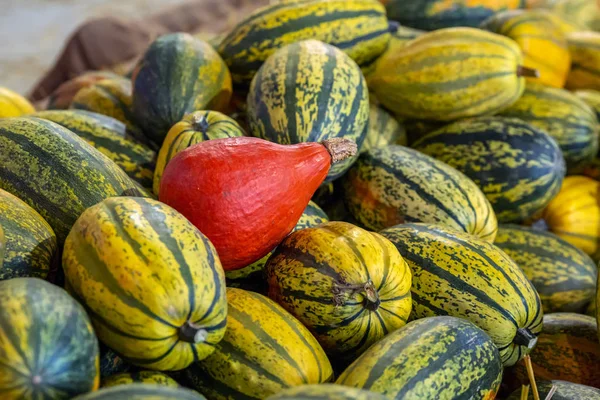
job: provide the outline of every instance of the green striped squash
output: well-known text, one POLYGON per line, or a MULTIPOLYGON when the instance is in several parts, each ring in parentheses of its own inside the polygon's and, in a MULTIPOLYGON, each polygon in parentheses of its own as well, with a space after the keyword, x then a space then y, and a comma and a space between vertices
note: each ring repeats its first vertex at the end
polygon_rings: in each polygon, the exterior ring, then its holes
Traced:
POLYGON ((208 239, 184 217, 169 206, 151 199, 124 197, 108 199, 86 210, 73 227, 65 243, 63 261, 68 290, 88 309, 99 339, 131 363, 145 368, 164 371, 184 369, 192 362, 207 357, 224 335, 226 314, 226 307, 224 275, 216 251, 208 239))
POLYGON ((31 115, 52 121, 70 130, 90 144, 113 161, 120 167, 133 179, 146 188, 151 188, 155 163, 156 153, 143 143, 134 138, 127 129, 125 125, 116 119, 93 112, 78 110, 60 110, 56 111, 42 111, 31 115))
POLYGON ((413 275, 412 288, 413 310, 411 319, 440 315, 448 315, 468 319, 488 333, 498 348, 504 365, 510 367, 531 351, 542 328, 543 311, 539 296, 531 283, 520 268, 502 251, 496 246, 467 234, 431 224, 406 224, 383 230, 381 234, 393 242, 410 267, 413 275))
POLYGON ((412 147, 457 169, 473 180, 481 189, 491 203, 499 222, 518 222, 526 220, 542 210, 556 195, 560 190, 565 173, 565 164, 561 150, 554 139, 544 132, 518 119, 497 117, 480 117, 456 122, 427 135, 414 143, 412 147))
MULTIPOLYGON (((264 267, 272 252, 269 252, 266 256, 246 267, 241 269, 230 271, 225 271, 225 274, 227 287, 233 287, 256 292, 267 296, 268 287, 267 282, 264 276, 264 267)), ((327 214, 314 202, 310 201, 292 232, 316 226, 329 221, 327 214)))
POLYGON ((262 7, 237 24, 221 42, 217 49, 231 70, 234 82, 239 83, 249 83, 263 62, 279 49, 292 43, 309 39, 315 39, 332 45, 344 51, 351 58, 359 64, 364 64, 373 60, 385 50, 390 38, 388 23, 384 7, 377 0, 297 0, 278 2, 262 7))
POLYGON ((0 271, 2 270, 5 254, 6 245, 6 241, 3 229, 1 225, 0 226, 0 271))
POLYGON ((102 379, 101 383, 101 387, 108 387, 131 384, 132 383, 144 383, 175 387, 179 387, 179 384, 173 379, 164 373, 153 371, 138 371, 140 372, 122 373, 113 375, 102 379))
POLYGON ((485 240, 493 242, 497 228, 497 220, 491 205, 477 185, 462 173, 442 162, 409 148, 396 145, 392 145, 382 149, 373 149, 363 153, 344 178, 344 200, 349 210, 358 221, 369 229, 377 231, 404 222, 427 222, 439 224, 475 235, 485 240))
POLYGON ((198 143, 208 140, 232 137, 237 137, 244 136, 245 132, 235 120, 217 111, 196 111, 187 115, 170 129, 163 143, 159 152, 153 179, 153 191, 158 197, 160 186, 160 182, 165 168, 168 163, 175 155, 189 147, 198 143))
POLYGON ((238 399, 263 399, 287 388, 304 384, 316 384, 330 381, 333 374, 331 365, 319 343, 303 325, 273 301, 259 294, 234 288, 227 288, 228 309, 227 328, 224 339, 215 345, 216 351, 202 362, 193 363, 185 372, 187 377, 195 389, 203 393, 211 400, 238 399))
POLYGON ((80 394, 96 390, 99 384, 98 342, 89 319, 82 306, 66 293, 62 288, 37 278, 16 278, 0 282, 0 363, 0 392, 3 400, 26 400, 69 399, 80 394))
MULTIPOLYGON (((600 389, 592 387, 563 381, 556 380, 552 381, 536 381, 540 399, 546 399, 553 387, 557 389, 556 390, 551 398, 553 400, 598 400, 600 397, 600 389)), ((506 400, 517 400, 521 399, 521 389, 518 389, 509 396, 506 400)), ((535 400, 531 389, 526 400, 535 400)))
POLYGON ((515 261, 535 287, 540 296, 544 312, 548 313, 557 312, 579 312, 583 313, 596 294, 596 282, 598 273, 596 264, 588 255, 576 247, 550 232, 541 231, 518 225, 500 225, 494 244, 500 248, 515 261))
POLYGON ((566 84, 566 88, 571 90, 586 89, 600 90, 600 32, 583 31, 581 32, 573 32, 568 34, 567 38, 572 61, 571 69, 568 76, 566 84))
POLYGON ((453 317, 443 316, 423 319, 411 322, 404 327, 390 334, 374 345, 343 372, 336 382, 340 384, 365 389, 384 394, 389 399, 493 399, 500 386, 502 374, 502 363, 497 349, 488 335, 469 321, 453 317))
POLYGON ((207 43, 184 33, 172 33, 158 37, 148 48, 133 74, 133 95, 132 106, 135 119, 139 124, 145 135, 159 147, 172 126, 183 118, 185 114, 198 110, 224 110, 228 107, 232 90, 231 77, 226 65, 216 51, 207 43))
POLYGON ((19 277, 37 277, 45 279, 57 260, 58 252, 56 237, 52 229, 44 219, 33 209, 21 200, 0 188, 0 226, 3 230, 3 242, 4 259, 0 267, 0 280, 4 280, 19 277))
POLYGON ((378 148, 385 147, 391 144, 406 145, 407 141, 406 131, 402 124, 397 121, 391 114, 381 107, 375 104, 371 104, 370 109, 368 130, 362 146, 361 151, 366 151, 372 148, 378 148))
POLYGON ((396 51, 386 53, 377 61, 375 71, 369 75, 369 88, 383 105, 397 116, 403 118, 448 121, 469 117, 495 114, 510 106, 520 98, 525 87, 524 75, 533 75, 534 71, 522 66, 523 60, 520 48, 513 40, 490 32, 472 28, 449 28, 425 34, 415 39, 406 46, 396 51))
POLYGON ((352 361, 370 346, 391 332, 405 325, 411 312, 411 300, 410 296, 411 280, 410 270, 392 243, 376 233, 367 231, 345 222, 336 221, 297 231, 286 238, 277 248, 266 264, 265 274, 269 284, 269 297, 278 303, 311 330, 326 352, 333 357, 352 361))
POLYGON ((143 383, 132 383, 134 384, 123 385, 107 388, 73 398, 73 400, 206 400, 204 396, 195 391, 183 388, 179 388, 143 383))
POLYGON ((266 400, 385 400, 386 397, 376 393, 340 385, 332 384, 318 384, 316 385, 303 385, 284 390, 274 395, 267 398, 266 400))
POLYGON ((514 105, 503 111, 502 116, 518 118, 546 132, 556 139, 562 150, 567 165, 568 173, 573 174, 579 172, 592 161, 598 152, 598 122, 595 112, 586 103, 570 92, 536 83, 529 82, 523 96, 514 105))
POLYGON ((128 363, 120 356, 111 349, 104 344, 100 343, 100 375, 102 380, 108 377, 113 375, 127 372, 131 370, 132 366, 128 363))
POLYGON ((573 94, 590 106, 594 111, 598 120, 600 121, 600 91, 589 89, 584 89, 580 90, 573 91, 573 94))
POLYGON ((0 187, 18 197, 34 209, 49 223, 56 235, 60 247, 75 221, 84 210, 108 197, 125 195, 146 196, 146 192, 127 176, 114 162, 66 128, 47 120, 36 118, 0 118, 0 187))
MULTIPOLYGON (((330 45, 314 40, 308 40, 291 44, 278 50, 264 63, 253 79, 248 93, 248 117, 251 135, 282 144, 293 144, 303 142, 319 142, 334 137, 343 137, 355 141, 360 149, 368 130, 369 108, 369 97, 366 83, 358 65, 340 50, 330 45)), ((332 180, 340 176, 349 168, 356 158, 352 157, 344 161, 333 165, 327 179, 332 180)))

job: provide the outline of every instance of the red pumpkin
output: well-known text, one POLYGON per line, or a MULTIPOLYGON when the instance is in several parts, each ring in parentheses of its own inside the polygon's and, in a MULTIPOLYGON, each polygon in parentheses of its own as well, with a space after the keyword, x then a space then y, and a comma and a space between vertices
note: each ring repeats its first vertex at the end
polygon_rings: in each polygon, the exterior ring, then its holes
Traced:
POLYGON ((261 258, 269 252, 291 232, 314 193, 326 177, 333 161, 340 161, 356 153, 356 145, 350 141, 338 138, 318 143, 303 143, 292 145, 282 145, 251 137, 238 137, 206 141, 193 146, 181 152, 170 161, 164 171, 160 188, 160 200, 182 213, 203 233, 209 238, 216 248, 224 269, 231 270, 242 268, 261 258))

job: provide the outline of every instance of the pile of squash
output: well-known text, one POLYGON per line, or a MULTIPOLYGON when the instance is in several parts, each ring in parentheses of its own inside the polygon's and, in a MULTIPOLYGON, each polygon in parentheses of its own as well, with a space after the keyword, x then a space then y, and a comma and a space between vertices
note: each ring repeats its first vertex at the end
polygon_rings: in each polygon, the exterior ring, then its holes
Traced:
POLYGON ((0 399, 241 399, 297 400, 312 399, 600 399, 597 281, 600 256, 600 32, 600 5, 594 0, 280 0, 258 10, 223 35, 205 41, 191 34, 173 33, 156 38, 127 76, 97 70, 76 78, 74 96, 54 95, 46 110, 37 110, 17 93, 0 88, 0 399))

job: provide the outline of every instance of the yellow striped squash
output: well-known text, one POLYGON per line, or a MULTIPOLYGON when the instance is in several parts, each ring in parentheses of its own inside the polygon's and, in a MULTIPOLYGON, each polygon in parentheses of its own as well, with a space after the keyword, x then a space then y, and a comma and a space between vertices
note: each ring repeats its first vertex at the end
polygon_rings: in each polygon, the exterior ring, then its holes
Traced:
POLYGON ((179 388, 143 383, 131 383, 133 384, 123 385, 102 389, 98 391, 89 393, 73 398, 73 400, 206 400, 206 398, 197 392, 183 388, 179 388))
POLYGON ((537 83, 529 82, 523 96, 514 104, 502 112, 502 116, 520 119, 546 132, 555 138, 562 150, 567 166, 567 173, 572 174, 581 172, 585 166, 591 162, 598 152, 599 128, 598 122, 595 112, 586 103, 570 92, 537 83))
POLYGON ((511 38, 517 42, 523 53, 524 60, 523 65, 530 68, 535 69, 539 72, 539 77, 530 77, 526 79, 559 88, 564 87, 571 64, 571 60, 566 35, 560 26, 555 23, 546 12, 534 10, 511 10, 496 14, 482 24, 481 28, 511 38))
POLYGON ((333 373, 331 365, 319 343, 302 324, 273 301, 259 294, 234 288, 227 288, 228 311, 227 328, 224 339, 215 345, 216 351, 203 361, 192 364, 185 372, 193 387, 203 393, 211 400, 240 399, 262 399, 290 387, 306 384, 315 384, 331 381, 333 373))
POLYGON ((350 212, 362 225, 372 230, 379 230, 405 222, 424 222, 435 223, 475 235, 493 243, 497 228, 497 219, 491 205, 477 185, 462 173, 442 162, 412 149, 396 145, 392 145, 385 148, 369 150, 361 155, 356 163, 343 178, 344 192, 344 200, 350 212))
POLYGON ((62 288, 37 278, 16 278, 0 282, 0 363, 0 397, 4 400, 44 400, 48 399, 67 400, 84 393, 97 390, 100 381, 98 351, 98 342, 88 316, 82 306, 70 296, 62 288))
POLYGON ((384 400, 387 398, 374 392, 363 390, 335 384, 316 384, 314 385, 303 385, 284 390, 274 395, 267 398, 266 400, 384 400))
POLYGON ((596 0, 527 0, 530 4, 530 8, 543 8, 549 10, 552 14, 565 21, 565 25, 573 29, 580 31, 588 29, 593 30, 597 29, 600 11, 600 7, 596 0))
POLYGON ((595 90, 591 89, 580 89, 582 90, 577 90, 573 92, 576 96, 590 106, 594 111, 599 121, 600 121, 600 91, 595 90))
POLYGON ((295 42, 311 39, 318 40, 332 45, 344 51, 348 56, 361 65, 372 61, 385 50, 390 38, 388 24, 384 7, 377 0, 294 0, 275 2, 259 9, 237 24, 219 44, 218 50, 232 72, 234 82, 248 84, 263 62, 280 48, 295 42))
POLYGON ((572 60, 572 66, 566 82, 566 87, 571 90, 586 89, 600 90, 600 33, 587 31, 570 33, 567 37, 572 60))
POLYGON ((488 335, 472 323, 463 319, 445 316, 425 318, 411 322, 404 327, 390 334, 370 348, 341 374, 336 383, 381 393, 390 399, 422 400, 429 399, 493 399, 500 386, 502 374, 502 364, 498 351, 488 335))
POLYGON ((102 379, 101 383, 101 387, 109 387, 129 384, 138 382, 173 387, 179 387, 179 384, 173 379, 164 373, 153 371, 141 371, 137 372, 116 374, 102 379))
POLYGON ((364 230, 346 222, 327 222, 316 227, 300 230, 290 235, 280 244, 266 264, 266 278, 269 284, 269 297, 277 302, 310 329, 329 355, 352 361, 370 346, 391 332, 405 325, 410 314, 412 302, 410 298, 411 276, 408 267, 392 243, 378 234, 364 230))
POLYGON ((503 110, 519 99, 525 87, 525 80, 523 76, 534 73, 523 65, 522 53, 517 43, 506 37, 474 28, 448 28, 425 34, 415 39, 405 47, 392 53, 385 53, 377 63, 375 72, 369 76, 368 86, 375 94, 381 103, 399 117, 414 119, 425 119, 449 121, 467 117, 493 114, 503 110))
POLYGON ((217 111, 196 111, 187 115, 170 129, 164 141, 158 154, 157 164, 154 172, 153 183, 153 191, 158 197, 162 174, 168 162, 178 153, 195 144, 208 140, 232 137, 244 136, 244 132, 240 125, 233 119, 217 111))
MULTIPOLYGON (((540 380, 536 382, 539 396, 540 399, 565 400, 596 400, 600 398, 600 389, 593 387, 559 380, 547 381, 540 380), (553 393, 551 397, 550 396, 551 391, 553 393)), ((522 400, 522 389, 520 388, 507 397, 507 400, 522 400)), ((528 397, 524 398, 527 400, 536 400, 532 390, 529 390, 528 397)))
POLYGON ((98 337, 132 364, 155 370, 178 370, 186 367, 194 361, 206 358, 214 349, 214 345, 222 339, 225 330, 226 308, 224 274, 214 247, 207 238, 184 217, 173 209, 155 200, 140 198, 125 197, 108 199, 86 210, 75 224, 65 243, 63 261, 68 290, 88 309, 98 337))
POLYGON ((549 230, 594 258, 598 255, 600 248, 600 182, 584 176, 568 176, 564 181, 560 192, 548 205, 541 216, 549 230))
POLYGON ((361 149, 363 152, 373 148, 385 147, 391 144, 406 145, 407 141, 406 131, 403 125, 394 118, 395 117, 381 107, 375 104, 371 104, 370 109, 368 130, 361 149))
POLYGON ((413 274, 412 289, 413 309, 411 319, 442 315, 448 315, 468 319, 488 333, 498 348, 504 365, 510 367, 531 351, 542 328, 543 311, 539 295, 521 269, 499 248, 468 234, 432 224, 404 224, 381 231, 382 235, 392 241, 407 262, 413 274))
POLYGON ((35 112, 35 109, 31 103, 25 98, 19 94, 5 87, 0 87, 0 118, 11 117, 17 117, 35 112))

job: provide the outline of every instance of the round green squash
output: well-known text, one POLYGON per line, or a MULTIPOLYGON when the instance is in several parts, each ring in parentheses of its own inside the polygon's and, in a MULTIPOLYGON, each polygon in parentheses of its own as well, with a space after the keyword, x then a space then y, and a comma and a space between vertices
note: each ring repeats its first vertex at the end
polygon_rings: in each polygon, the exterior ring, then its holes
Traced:
POLYGON ((427 135, 414 143, 412 147, 457 169, 473 180, 481 189, 493 207, 499 222, 520 222, 528 219, 542 210, 559 193, 565 173, 565 164, 562 151, 553 138, 546 133, 523 121, 512 118, 490 117, 482 117, 456 122, 427 135))
MULTIPOLYGON (((559 380, 552 381, 536 381, 540 398, 544 400, 554 386, 556 389, 551 399, 554 400, 598 400, 600 397, 600 389, 592 387, 559 380)), ((521 389, 518 389, 509 396, 506 400, 521 400, 521 389)), ((534 398, 532 390, 529 390, 529 394, 526 400, 533 400, 534 398)))
POLYGON ((493 399, 500 386, 503 368, 499 353, 489 336, 482 330, 467 320, 445 316, 420 319, 409 323, 404 327, 391 333, 371 347, 339 376, 336 383, 385 394, 388 399, 493 399))
POLYGON ((173 379, 164 373, 153 371, 137 371, 139 372, 123 373, 117 374, 101 379, 101 387, 108 387, 131 384, 132 383, 144 383, 175 387, 179 387, 179 384, 173 379))
POLYGON ((206 398, 197 392, 188 389, 143 383, 131 383, 133 384, 122 385, 106 388, 95 392, 82 395, 75 398, 72 400, 206 400, 206 398))
POLYGON ((217 253, 208 239, 183 216, 169 206, 154 200, 128 197, 108 199, 86 210, 75 224, 65 243, 63 261, 68 290, 88 309, 98 337, 132 364, 145 368, 165 371, 183 369, 193 362, 207 357, 224 335, 227 314, 226 307, 224 274, 217 253))
POLYGON ((211 45, 186 33, 171 33, 159 37, 147 49, 132 76, 133 86, 133 97, 132 106, 134 116, 145 135, 158 146, 160 147, 170 128, 187 114, 197 110, 225 110, 229 103, 232 90, 231 76, 224 62, 211 45))
MULTIPOLYGON (((267 59, 253 79, 248 94, 248 117, 251 135, 282 144, 292 144, 304 142, 318 142, 335 137, 341 137, 355 141, 360 149, 368 130, 369 110, 369 98, 367 85, 360 69, 355 62, 340 50, 330 45, 314 40, 308 40, 291 44, 280 49, 267 59)), ((331 181, 342 175, 356 159, 356 155, 331 167, 327 180, 331 181)))
POLYGON ((321 384, 319 385, 303 385, 284 390, 274 395, 267 398, 266 400, 385 400, 386 397, 377 393, 368 391, 335 384, 321 384))
POLYGON ((0 363, 0 393, 3 400, 26 400, 69 399, 80 394, 96 390, 100 382, 98 350, 98 342, 88 316, 82 306, 66 293, 64 289, 37 278, 17 278, 0 282, 0 363))
POLYGON ((369 124, 368 131, 362 146, 361 151, 366 151, 372 148, 378 148, 385 147, 391 144, 407 145, 407 135, 404 126, 400 123, 388 112, 380 106, 371 103, 369 117, 369 124))

